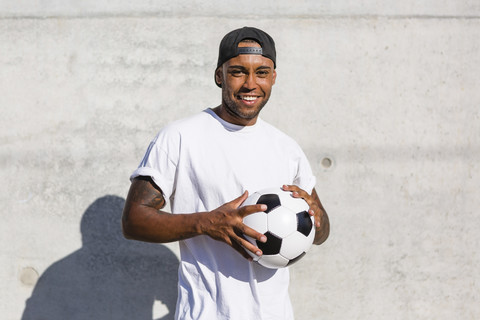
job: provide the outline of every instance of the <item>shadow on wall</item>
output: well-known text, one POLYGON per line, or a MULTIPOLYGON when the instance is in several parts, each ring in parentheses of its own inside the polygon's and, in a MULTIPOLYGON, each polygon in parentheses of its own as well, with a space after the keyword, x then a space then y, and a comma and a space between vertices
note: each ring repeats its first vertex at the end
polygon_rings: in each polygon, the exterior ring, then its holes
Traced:
POLYGON ((22 320, 60 320, 91 319, 106 320, 111 319, 150 320, 154 318, 153 306, 160 306, 164 315, 161 320, 173 319, 177 295, 177 271, 179 262, 176 256, 165 246, 128 240, 124 239, 121 230, 121 216, 125 200, 115 196, 104 196, 91 204, 84 214, 81 223, 83 247, 51 265, 42 275, 37 283, 31 296, 27 301, 22 320))

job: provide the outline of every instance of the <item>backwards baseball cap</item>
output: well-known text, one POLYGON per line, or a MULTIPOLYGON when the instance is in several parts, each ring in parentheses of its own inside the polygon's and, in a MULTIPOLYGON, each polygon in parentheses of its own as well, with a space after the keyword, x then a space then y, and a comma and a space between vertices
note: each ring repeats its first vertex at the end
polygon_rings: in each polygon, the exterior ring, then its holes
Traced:
POLYGON ((242 54, 259 54, 272 60, 274 64, 274 68, 276 68, 276 53, 274 40, 265 32, 259 29, 251 27, 245 27, 231 31, 225 35, 220 44, 217 68, 230 59, 242 54), (253 40, 259 43, 261 47, 238 47, 238 45, 241 41, 246 39, 253 40))

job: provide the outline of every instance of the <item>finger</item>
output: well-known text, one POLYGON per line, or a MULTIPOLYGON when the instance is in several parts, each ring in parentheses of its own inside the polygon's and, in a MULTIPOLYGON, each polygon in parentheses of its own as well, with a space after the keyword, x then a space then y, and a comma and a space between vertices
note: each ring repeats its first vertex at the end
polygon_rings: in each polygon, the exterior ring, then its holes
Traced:
POLYGON ((314 222, 316 228, 320 227, 320 214, 317 214, 313 209, 309 209, 308 214, 309 212, 309 215, 314 217, 314 222))
POLYGON ((297 198, 302 198, 308 201, 311 197, 310 194, 305 191, 301 189, 297 190, 299 191, 294 191, 293 190, 292 195, 297 198))
POLYGON ((298 186, 294 185, 286 185, 286 184, 282 186, 282 189, 285 191, 289 191, 291 192, 298 191, 301 189, 298 186))
POLYGON ((239 209, 239 215, 243 218, 251 214, 259 212, 262 212, 268 209, 267 205, 263 204, 254 204, 256 205, 251 205, 245 206, 239 209))
POLYGON ((261 250, 256 246, 242 236, 237 236, 235 240, 236 240, 238 245, 244 249, 249 251, 253 254, 257 256, 261 256, 263 254, 261 250))
POLYGON ((242 246, 235 242, 231 245, 233 249, 234 249, 239 253, 245 258, 250 261, 254 260, 253 259, 242 246))
POLYGON ((235 206, 235 208, 241 207, 240 206, 248 197, 248 191, 245 191, 244 193, 235 199, 230 202, 231 204, 235 206))
POLYGON ((312 206, 312 198, 309 193, 299 187, 295 185, 283 185, 282 189, 285 191, 290 191, 293 198, 302 198, 310 205, 308 206, 312 206))
POLYGON ((292 194, 293 195, 298 197, 299 195, 302 197, 306 195, 308 193, 299 187, 295 185, 283 185, 282 188, 285 191, 290 191, 292 194))
POLYGON ((244 224, 242 228, 241 229, 242 234, 246 236, 248 236, 256 240, 264 243, 267 241, 267 237, 263 234, 248 226, 244 224))
POLYGON ((251 260, 252 260, 250 255, 247 252, 244 247, 242 247, 239 243, 239 239, 238 235, 234 234, 221 239, 216 239, 223 241, 230 246, 239 253, 245 258, 251 260))
POLYGON ((231 246, 243 256, 250 261, 254 260, 253 259, 251 255, 247 252, 247 250, 251 252, 253 254, 258 256, 262 255, 262 251, 250 242, 242 237, 238 236, 237 236, 233 242, 231 246))

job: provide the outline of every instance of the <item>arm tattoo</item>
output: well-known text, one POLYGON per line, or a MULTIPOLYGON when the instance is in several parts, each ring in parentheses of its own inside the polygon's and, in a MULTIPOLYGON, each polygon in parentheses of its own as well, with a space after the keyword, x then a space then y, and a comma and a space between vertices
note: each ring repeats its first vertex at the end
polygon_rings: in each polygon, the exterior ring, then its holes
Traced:
POLYGON ((140 177, 135 178, 133 184, 132 189, 131 200, 135 202, 141 203, 143 205, 159 210, 165 206, 166 202, 160 189, 158 186, 156 186, 150 177, 138 176, 140 177))

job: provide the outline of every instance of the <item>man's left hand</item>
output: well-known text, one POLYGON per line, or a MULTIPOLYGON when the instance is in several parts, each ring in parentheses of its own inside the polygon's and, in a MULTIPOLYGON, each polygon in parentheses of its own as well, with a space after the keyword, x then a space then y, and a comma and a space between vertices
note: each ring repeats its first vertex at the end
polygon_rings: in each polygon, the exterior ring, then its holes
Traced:
POLYGON ((328 215, 323 207, 315 189, 312 190, 312 194, 310 194, 296 185, 285 185, 281 188, 285 191, 291 192, 293 197, 298 198, 302 198, 308 203, 309 207, 309 214, 315 217, 315 226, 316 232, 314 242, 314 244, 319 245, 327 239, 329 235, 330 227, 328 215))

